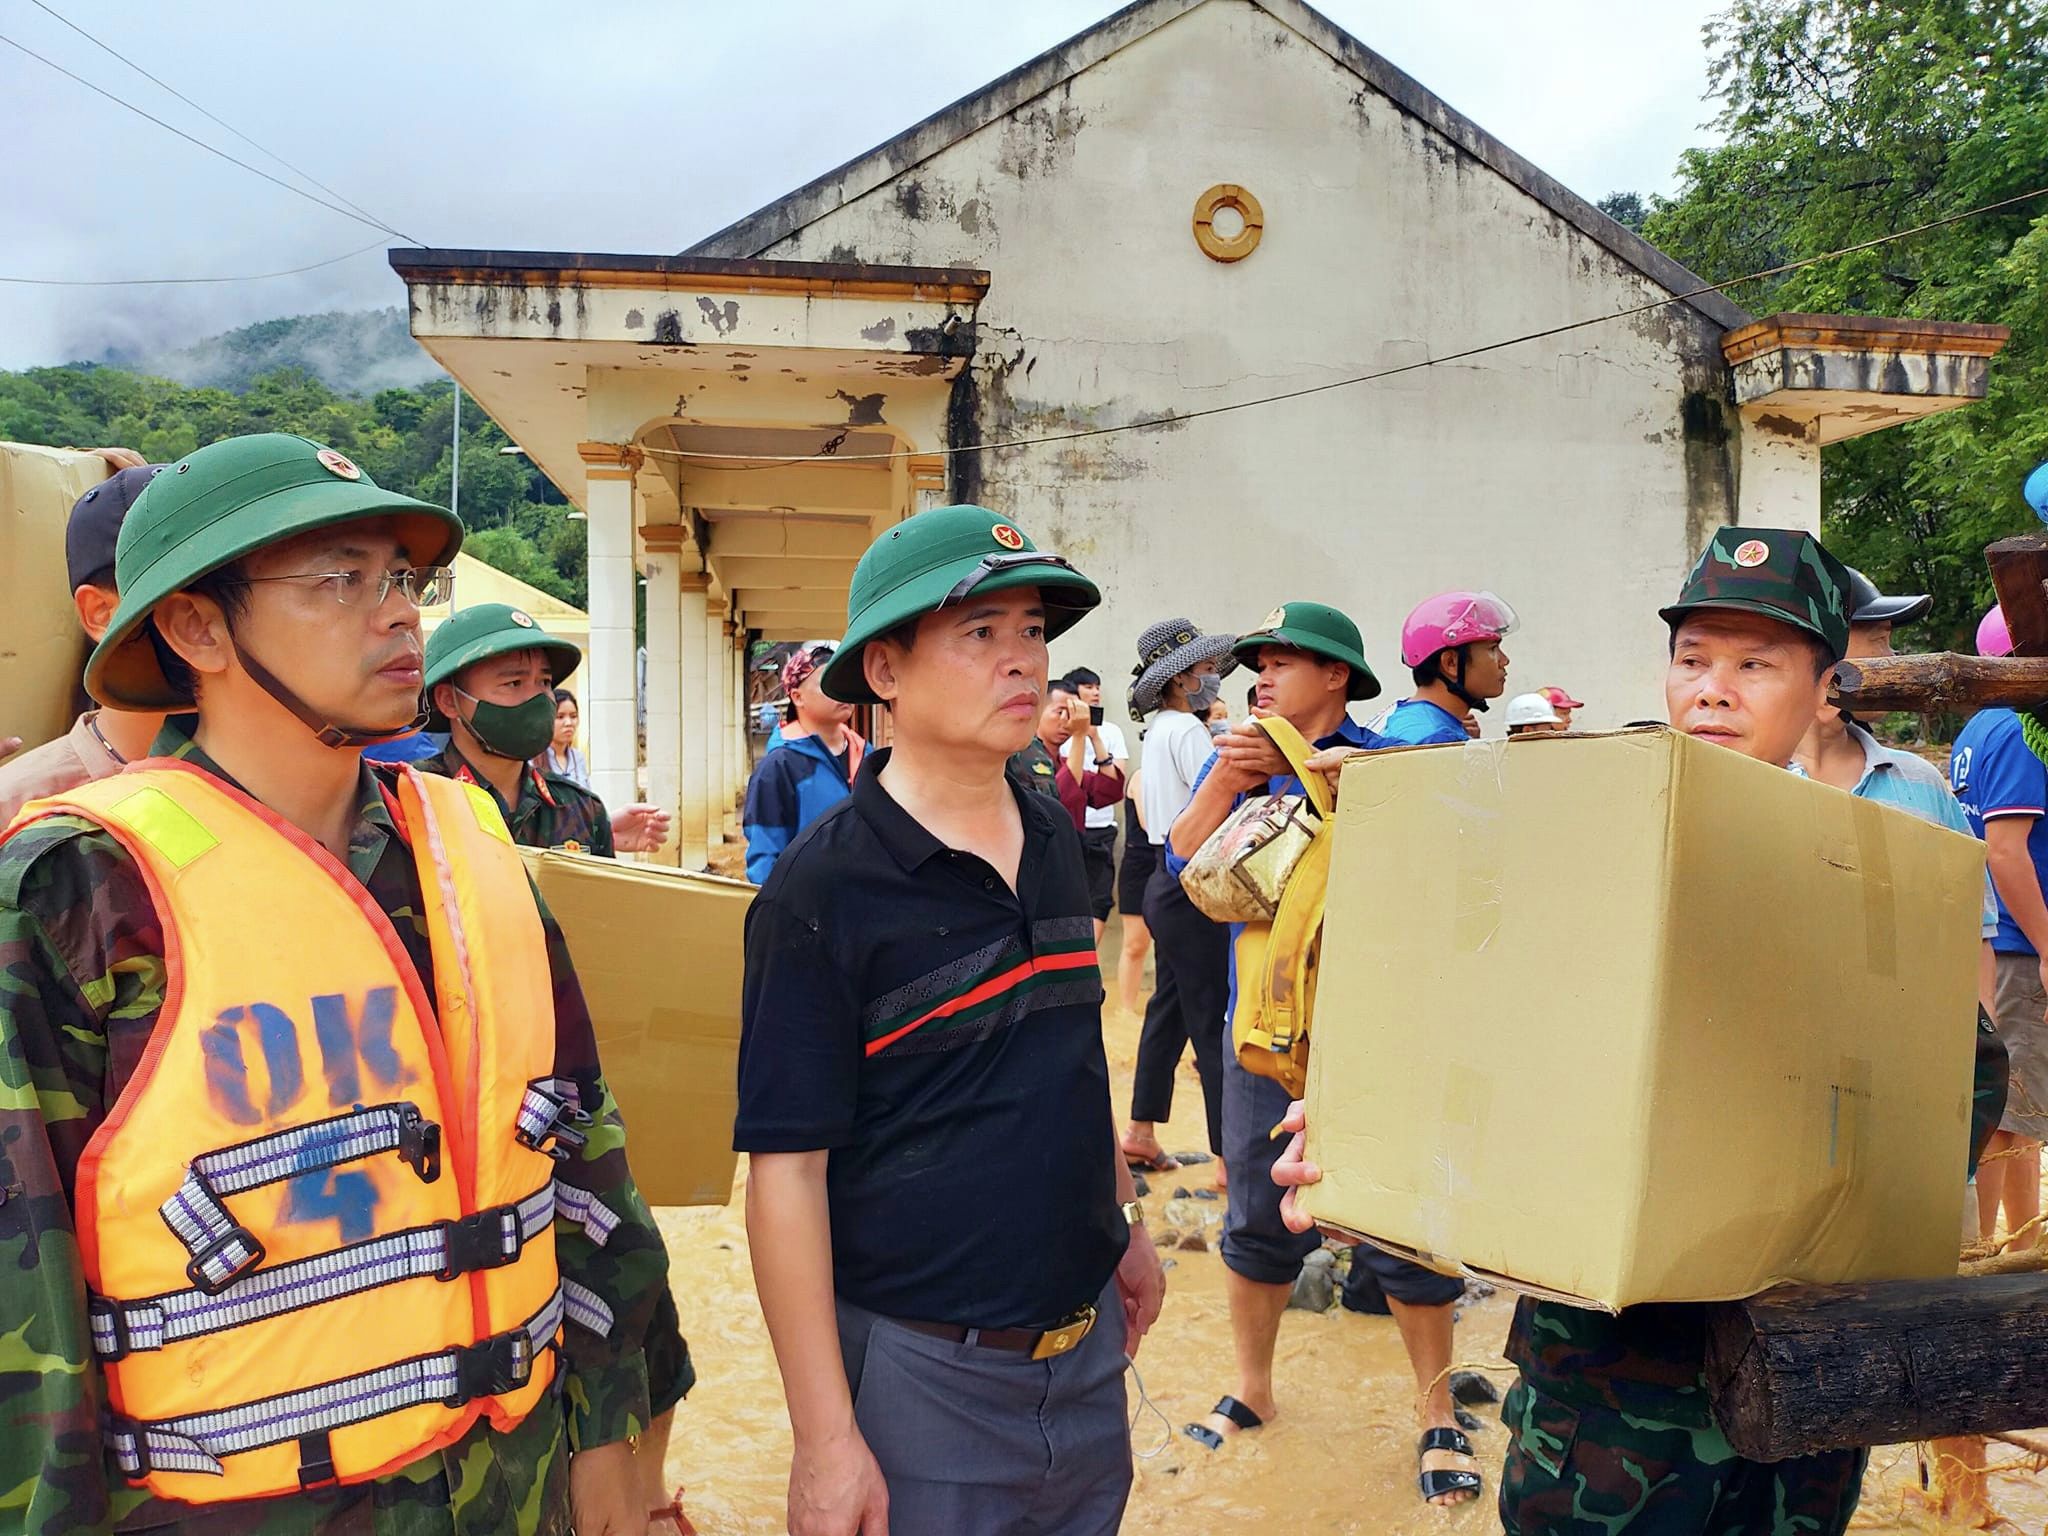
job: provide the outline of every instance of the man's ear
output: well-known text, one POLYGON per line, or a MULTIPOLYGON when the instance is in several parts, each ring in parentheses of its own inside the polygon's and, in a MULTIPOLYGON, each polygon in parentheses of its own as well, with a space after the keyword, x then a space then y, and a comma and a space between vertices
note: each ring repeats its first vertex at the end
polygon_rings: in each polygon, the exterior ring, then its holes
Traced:
POLYGON ((900 691, 901 684, 897 669, 902 655, 902 648, 891 640, 882 639, 869 642, 864 646, 862 658, 863 675, 871 691, 884 702, 892 703, 900 691))
POLYGON ((448 680, 435 684, 431 692, 431 700, 434 708, 451 721, 460 718, 459 713, 455 707, 458 697, 454 684, 448 680))
POLYGON ((118 595, 112 589, 91 584, 82 584, 73 591, 74 606, 83 630, 95 644, 103 637, 118 607, 118 595))
POLYGON ((228 621, 221 607, 212 599, 197 593, 177 592, 161 600, 151 612, 151 620, 167 646, 201 679, 226 675, 233 663, 233 645, 228 621))

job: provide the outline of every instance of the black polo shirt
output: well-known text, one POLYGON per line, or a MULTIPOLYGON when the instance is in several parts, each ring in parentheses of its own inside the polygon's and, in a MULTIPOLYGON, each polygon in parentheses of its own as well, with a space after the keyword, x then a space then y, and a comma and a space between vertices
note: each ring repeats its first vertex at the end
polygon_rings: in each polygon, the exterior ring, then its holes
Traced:
POLYGON ((830 1150, 828 1182, 836 1290, 845 1300, 890 1317, 991 1327, 1046 1326, 1097 1299, 1129 1242, 1114 1190, 1114 1140, 1100 1014, 1102 989, 1079 837, 1057 800, 1015 789, 1025 835, 1015 893, 981 857, 946 847, 893 800, 879 782, 889 751, 868 756, 849 798, 816 820, 779 859, 748 914, 736 1149, 747 1153, 830 1150))

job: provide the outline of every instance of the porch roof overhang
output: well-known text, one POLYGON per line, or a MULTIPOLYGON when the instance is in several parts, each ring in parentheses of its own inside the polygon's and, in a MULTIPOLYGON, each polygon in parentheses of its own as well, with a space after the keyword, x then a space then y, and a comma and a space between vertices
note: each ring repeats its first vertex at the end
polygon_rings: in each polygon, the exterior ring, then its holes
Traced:
POLYGON ((1721 344, 1743 415, 1789 435, 1829 444, 1982 400, 1988 389, 1989 363, 2010 337, 2005 327, 1914 319, 1789 313, 1774 315, 1727 333, 1721 344))
MULTIPOLYGON (((586 458, 578 444, 616 438, 589 414, 591 369, 659 373, 668 396, 678 402, 710 385, 765 384, 778 375, 826 382, 819 399, 860 398, 844 379, 951 381, 972 357, 972 313, 990 284, 987 272, 975 269, 694 257, 447 249, 394 249, 389 264, 408 286, 411 333, 574 503, 584 505, 586 458)), ((824 430, 864 424, 842 407, 797 425, 824 430)))

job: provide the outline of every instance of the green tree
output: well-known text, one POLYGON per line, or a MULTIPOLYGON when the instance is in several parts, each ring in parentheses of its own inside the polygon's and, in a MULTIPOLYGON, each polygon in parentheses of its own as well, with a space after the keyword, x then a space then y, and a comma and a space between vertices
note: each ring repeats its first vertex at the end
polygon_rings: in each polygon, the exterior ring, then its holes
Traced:
MULTIPOLYGON (((1644 235, 1695 270, 1719 279, 1809 258, 2015 196, 2048 182, 2048 9, 2038 0, 1738 0, 1706 30, 1722 143, 1681 157, 1679 195, 1652 208, 1644 235)), ((1872 313, 2009 325, 2013 338, 1992 366, 1991 396, 1981 404, 1829 447, 1823 454, 1823 521, 1830 546, 1888 588, 1933 591, 1937 605, 1916 641, 1938 647, 1963 644, 1991 593, 1981 549, 1989 541, 2033 526, 2019 489, 2027 469, 2048 456, 2048 199, 2039 199, 1735 289, 1730 296, 1752 310, 1872 313)))

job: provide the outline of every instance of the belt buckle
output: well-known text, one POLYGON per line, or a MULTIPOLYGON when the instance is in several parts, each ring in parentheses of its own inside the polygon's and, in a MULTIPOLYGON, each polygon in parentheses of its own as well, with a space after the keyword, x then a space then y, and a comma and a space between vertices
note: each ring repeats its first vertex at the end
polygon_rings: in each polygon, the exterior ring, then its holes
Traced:
POLYGON ((1042 1334, 1030 1357, 1034 1361, 1051 1359, 1070 1351, 1086 1337, 1096 1323, 1097 1309, 1089 1304, 1073 1315, 1042 1334))

